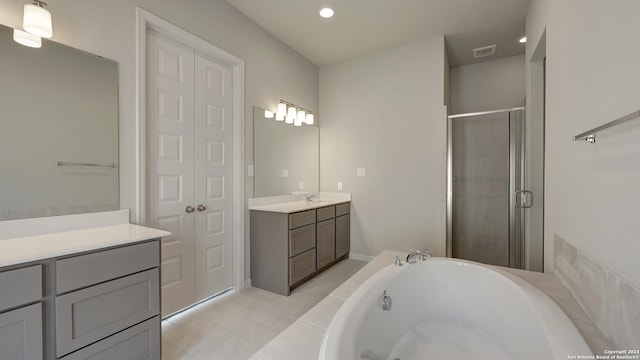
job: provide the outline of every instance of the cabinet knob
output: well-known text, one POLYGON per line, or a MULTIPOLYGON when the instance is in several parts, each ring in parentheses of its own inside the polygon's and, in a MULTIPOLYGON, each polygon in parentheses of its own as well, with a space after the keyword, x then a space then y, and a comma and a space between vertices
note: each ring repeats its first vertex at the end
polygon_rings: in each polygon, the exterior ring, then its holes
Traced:
POLYGON ((197 210, 200 212, 204 211, 206 210, 206 206, 205 206, 201 204, 197 206, 197 210))
POLYGON ((193 213, 195 210, 193 206, 187 206, 185 210, 186 213, 193 213))

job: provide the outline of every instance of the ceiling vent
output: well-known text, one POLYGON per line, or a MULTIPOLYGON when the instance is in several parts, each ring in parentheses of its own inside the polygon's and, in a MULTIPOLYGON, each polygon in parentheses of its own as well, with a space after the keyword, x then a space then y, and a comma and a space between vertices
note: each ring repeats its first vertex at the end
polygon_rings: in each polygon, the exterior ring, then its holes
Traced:
POLYGON ((477 59, 495 55, 496 44, 488 46, 473 49, 473 57, 477 59))

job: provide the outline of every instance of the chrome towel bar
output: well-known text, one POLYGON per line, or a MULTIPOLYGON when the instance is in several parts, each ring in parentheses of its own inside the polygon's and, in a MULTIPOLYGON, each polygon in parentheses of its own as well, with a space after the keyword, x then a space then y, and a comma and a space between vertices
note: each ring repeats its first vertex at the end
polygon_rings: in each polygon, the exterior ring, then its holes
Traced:
POLYGON ((114 168, 118 166, 118 164, 114 163, 88 163, 68 162, 58 161, 57 164, 59 166, 82 166, 99 167, 103 167, 114 168))
POLYGON ((574 141, 584 140, 590 143, 595 143, 596 139, 596 133, 603 130, 626 122, 640 117, 640 109, 627 115, 607 123, 577 135, 573 137, 574 141))

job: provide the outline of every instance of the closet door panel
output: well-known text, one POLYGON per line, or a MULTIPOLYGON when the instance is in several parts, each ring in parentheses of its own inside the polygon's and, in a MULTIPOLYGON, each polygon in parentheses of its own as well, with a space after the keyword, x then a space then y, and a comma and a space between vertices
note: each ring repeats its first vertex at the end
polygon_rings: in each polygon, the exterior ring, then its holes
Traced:
POLYGON ((195 262, 195 276, 196 300, 203 299, 226 290, 232 287, 232 244, 233 148, 233 130, 232 117, 233 105, 232 71, 228 66, 221 64, 196 51, 195 62, 195 198, 200 207, 196 217, 195 238, 196 255, 195 262))
POLYGON ((172 236, 162 238, 161 261, 162 314, 164 316, 191 305, 194 301, 194 228, 195 214, 186 212, 187 206, 194 206, 194 99, 194 50, 161 35, 151 32, 147 38, 147 174, 149 174, 147 195, 148 225, 172 232, 172 236))

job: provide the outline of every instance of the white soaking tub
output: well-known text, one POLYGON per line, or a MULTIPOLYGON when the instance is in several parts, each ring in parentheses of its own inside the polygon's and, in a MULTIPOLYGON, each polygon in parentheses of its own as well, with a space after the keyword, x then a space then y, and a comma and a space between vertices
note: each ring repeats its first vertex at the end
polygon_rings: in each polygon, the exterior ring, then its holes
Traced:
POLYGON ((336 314, 326 332, 320 353, 320 360, 346 360, 350 359, 379 360, 445 359, 538 360, 566 359, 571 355, 592 355, 591 350, 573 324, 559 307, 546 295, 525 281, 498 269, 463 260, 443 258, 431 258, 413 264, 391 265, 382 269, 366 281, 349 297, 336 314), (391 299, 391 310, 383 310, 383 294, 384 290, 391 299))

